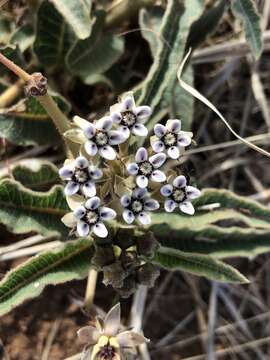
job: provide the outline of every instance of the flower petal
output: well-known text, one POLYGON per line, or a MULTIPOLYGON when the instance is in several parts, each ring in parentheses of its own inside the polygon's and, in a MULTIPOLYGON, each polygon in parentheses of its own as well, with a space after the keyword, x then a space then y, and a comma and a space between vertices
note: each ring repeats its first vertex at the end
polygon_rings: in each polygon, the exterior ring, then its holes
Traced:
POLYGON ((79 236, 84 237, 88 235, 89 233, 89 225, 85 222, 83 221, 79 221, 77 225, 77 231, 79 236))
POLYGON ((83 185, 82 190, 83 194, 86 196, 91 198, 92 197, 96 195, 96 187, 94 182, 93 181, 89 181, 83 185))
POLYGON ((174 200, 168 199, 167 199, 164 204, 165 211, 168 212, 173 212, 176 206, 177 206, 176 202, 172 201, 174 200))
POLYGON ((173 186, 177 187, 178 188, 182 188, 186 186, 187 182, 185 176, 181 175, 177 177, 173 180, 173 186))
POLYGON ((154 155, 149 158, 149 162, 156 168, 160 168, 164 163, 166 159, 166 155, 163 153, 159 153, 154 155))
POLYGON ((65 187, 64 189, 64 193, 68 196, 71 196, 78 192, 79 188, 79 184, 75 182, 71 181, 69 181, 65 187))
POLYGON ((101 222, 99 222, 93 226, 92 229, 95 235, 101 238, 106 238, 108 234, 108 231, 104 224, 101 222))
POLYGON ((59 176, 63 179, 70 179, 72 176, 74 172, 74 169, 70 166, 63 166, 63 167, 59 169, 59 176))
POLYGON ((105 319, 104 323, 105 325, 104 333, 108 336, 115 336, 117 333, 120 327, 121 319, 121 310, 120 303, 118 303, 113 307, 112 307, 106 316, 105 319))
POLYGON ((178 159, 180 155, 180 151, 179 151, 178 147, 174 146, 171 146, 167 151, 169 157, 173 159, 178 159))
POLYGON ((148 159, 148 155, 147 151, 144 147, 140 147, 137 151, 135 156, 135 160, 138 164, 139 163, 146 161, 148 159))
POLYGON ((146 188, 148 185, 148 178, 146 176, 142 175, 138 176, 136 178, 136 183, 139 188, 146 188))
POLYGON ((85 207, 90 210, 94 210, 98 208, 100 206, 101 202, 100 198, 97 196, 95 196, 89 199, 85 202, 85 207))
POLYGON ((146 212, 142 211, 144 212, 139 213, 137 217, 139 222, 144 225, 149 225, 151 223, 151 219, 150 215, 146 212))
POLYGON ((181 211, 189 215, 193 215, 195 212, 195 210, 191 202, 187 201, 183 201, 185 202, 180 203, 179 207, 181 211))
POLYGON ((122 214, 122 216, 124 220, 127 224, 131 224, 134 221, 135 217, 132 211, 127 209, 125 209, 122 214))
POLYGON ((89 163, 87 159, 83 156, 80 156, 75 159, 75 164, 77 168, 83 169, 87 167, 88 167, 89 163))
POLYGON ((166 133, 167 131, 166 127, 163 125, 158 123, 158 125, 157 123, 154 127, 154 131, 155 135, 159 138, 163 137, 166 133))
POLYGON ((123 331, 116 336, 120 346, 121 347, 126 348, 124 347, 132 348, 147 342, 149 342, 150 341, 143 336, 143 335, 133 331, 123 331))
POLYGON ((167 184, 163 186, 162 186, 160 190, 160 193, 165 197, 167 197, 171 195, 173 190, 173 186, 171 184, 167 184))
POLYGON ((116 212, 112 209, 108 207, 101 207, 100 210, 99 215, 100 213, 101 220, 108 221, 113 219, 117 216, 116 212))
POLYGON ((96 144, 92 141, 90 140, 85 143, 85 149, 88 155, 93 156, 95 156, 98 150, 96 144))
POLYGON ((160 140, 153 142, 152 145, 152 149, 157 153, 164 151, 165 148, 164 143, 160 140))
POLYGON ((75 217, 73 212, 70 212, 66 214, 61 218, 61 220, 66 226, 71 228, 75 227, 75 226, 77 223, 77 219, 75 217))
POLYGON ((137 136, 147 136, 148 132, 148 129, 145 127, 146 126, 140 123, 136 123, 132 128, 132 133, 137 136))
POLYGON ((125 195, 122 196, 120 200, 122 206, 125 207, 129 206, 130 202, 131 202, 131 198, 130 196, 125 194, 125 195))
POLYGON ((85 119, 81 117, 76 115, 76 116, 73 117, 73 121, 76 125, 82 129, 84 129, 88 127, 90 123, 90 122, 85 119))
POLYGON ((92 165, 93 166, 89 166, 88 172, 92 179, 96 180, 99 179, 103 176, 103 174, 102 170, 92 165))
POLYGON ((77 333, 79 339, 81 343, 92 345, 96 343, 100 334, 96 328, 97 327, 91 326, 85 326, 78 330, 77 333))
POLYGON ((110 116, 112 120, 114 123, 119 124, 121 122, 122 116, 120 112, 112 112, 110 116))
POLYGON ((122 143, 126 141, 127 139, 127 134, 125 132, 117 131, 110 131, 108 135, 109 135, 109 144, 112 145, 117 145, 122 143))
POLYGON ((139 106, 134 109, 134 113, 135 113, 139 121, 144 120, 146 120, 152 113, 152 111, 150 107, 148 106, 139 106))
POLYGON ((200 190, 192 186, 187 186, 186 189, 186 193, 188 198, 190 199, 194 199, 200 196, 201 193, 200 190))
POLYGON ((177 140, 178 146, 185 147, 191 144, 191 139, 189 135, 188 137, 188 135, 184 133, 180 133, 178 136, 178 142, 177 140))
POLYGON ((84 206, 80 206, 78 207, 74 210, 74 214, 75 218, 80 219, 86 214, 86 210, 84 206))
POLYGON ((149 211, 153 211, 158 209, 160 206, 157 200, 151 199, 147 199, 144 204, 144 206, 145 210, 149 211))
POLYGON ((139 199, 143 199, 148 193, 148 192, 146 188, 136 188, 133 190, 132 197, 139 199))
POLYGON ((114 160, 116 157, 116 153, 115 151, 111 146, 107 145, 99 149, 99 155, 108 160, 114 160))
POLYGON ((121 112, 129 111, 133 111, 131 110, 135 109, 135 102, 133 96, 128 96, 124 98, 121 103, 120 108, 121 112))
POLYGON ((131 163, 127 165, 127 169, 128 173, 132 175, 136 175, 138 173, 139 167, 136 163, 131 163))
POLYGON ((97 128, 104 131, 108 131, 112 128, 113 122, 113 121, 110 116, 105 116, 103 117, 97 121, 95 125, 96 125, 97 128))
POLYGON ((166 129, 171 132, 175 133, 179 133, 179 132, 181 129, 181 121, 177 119, 172 119, 174 120, 168 120, 166 124, 166 129))
POLYGON ((156 171, 153 171, 150 177, 151 180, 155 182, 159 182, 158 183, 166 181, 166 177, 165 173, 159 170, 154 170, 156 171))
POLYGON ((96 131, 95 126, 93 124, 89 123, 87 127, 84 128, 84 134, 88 140, 89 139, 90 139, 95 135, 96 131))

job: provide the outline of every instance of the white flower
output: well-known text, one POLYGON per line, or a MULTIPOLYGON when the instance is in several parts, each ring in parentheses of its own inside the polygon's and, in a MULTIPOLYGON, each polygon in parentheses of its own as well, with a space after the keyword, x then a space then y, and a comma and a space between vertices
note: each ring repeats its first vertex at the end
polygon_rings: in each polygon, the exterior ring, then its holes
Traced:
POLYGON ((187 181, 184 175, 176 177, 173 181, 173 185, 167 184, 161 187, 160 191, 162 195, 166 198, 164 206, 166 212, 173 212, 177 206, 183 212, 190 215, 193 215, 195 211, 193 206, 191 200, 196 198, 200 196, 200 191, 196 188, 192 186, 187 185, 187 181))
POLYGON ((112 119, 115 123, 119 124, 119 128, 126 134, 126 138, 130 136, 130 132, 135 135, 140 136, 147 136, 148 132, 147 128, 143 125, 147 119, 148 119, 152 112, 150 106, 140 106, 136 107, 135 102, 133 96, 129 95, 122 100, 122 102, 111 107, 111 115, 110 113, 112 119))
POLYGON ((60 168, 59 173, 60 177, 67 182, 64 191, 67 196, 71 196, 75 194, 80 192, 84 195, 88 197, 92 197, 96 195, 95 181, 101 178, 103 174, 102 171, 91 164, 89 162, 84 156, 80 156, 73 160, 67 160, 62 168, 60 168))
POLYGON ((166 159, 166 155, 164 153, 156 154, 148 158, 148 154, 145 148, 142 147, 137 150, 135 157, 136 162, 128 164, 127 167, 128 172, 132 175, 136 175, 136 183, 138 187, 142 188, 146 188, 148 185, 149 179, 154 182, 164 182, 166 179, 166 175, 161 171, 156 169, 161 167, 164 163, 166 159))
POLYGON ((116 217, 116 213, 112 208, 106 207, 101 206, 101 202, 99 197, 95 196, 86 201, 83 205, 78 206, 74 207, 73 213, 69 213, 65 215, 62 219, 66 226, 72 227, 76 227, 78 235, 82 237, 86 237, 92 231, 97 237, 104 238, 108 236, 108 231, 103 221, 108 221, 113 219, 116 217))
POLYGON ((121 204, 125 209, 122 215, 126 223, 131 224, 136 219, 143 225, 147 225, 151 223, 151 219, 149 213, 151 211, 157 210, 159 207, 158 201, 150 198, 148 193, 146 189, 137 188, 133 191, 131 196, 125 195, 121 197, 121 204))
POLYGON ((121 323, 121 313, 120 304, 118 303, 109 311, 105 318, 96 317, 96 326, 86 326, 78 330, 77 334, 81 342, 86 344, 86 348, 82 354, 80 360, 121 360, 125 358, 124 356, 128 353, 134 354, 135 347, 149 341, 141 334, 137 332, 129 330, 130 331, 120 331, 121 323))
POLYGON ((165 126, 161 124, 156 124, 154 127, 154 133, 159 139, 153 142, 152 145, 153 150, 157 153, 167 151, 168 156, 173 159, 178 159, 180 155, 179 148, 188 146, 191 142, 191 139, 189 135, 181 130, 181 121, 176 119, 172 120, 168 120, 165 126))
POLYGON ((116 152, 112 146, 118 145, 126 141, 126 136, 123 131, 119 131, 111 130, 113 125, 113 121, 108 115, 100 119, 95 123, 91 123, 77 116, 74 117, 74 122, 83 129, 84 135, 88 139, 84 144, 86 152, 91 156, 95 156, 99 152, 100 156, 108 160, 114 160, 116 157, 116 152))

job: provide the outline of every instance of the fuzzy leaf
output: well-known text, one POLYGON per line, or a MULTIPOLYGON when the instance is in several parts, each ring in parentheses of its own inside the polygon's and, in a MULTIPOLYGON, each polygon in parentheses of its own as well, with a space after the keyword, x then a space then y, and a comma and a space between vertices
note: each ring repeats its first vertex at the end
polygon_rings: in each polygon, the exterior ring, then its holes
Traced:
POLYGON ((231 0, 233 14, 240 19, 243 24, 246 39, 250 46, 254 56, 257 60, 259 58, 262 52, 263 48, 262 36, 262 32, 260 24, 260 17, 257 11, 254 0, 231 0))
POLYGON ((70 46, 70 41, 69 29, 66 22, 62 16, 49 1, 45 0, 46 1, 42 2, 39 8, 37 16, 36 33, 36 37, 34 45, 34 50, 38 58, 39 62, 47 67, 51 67, 60 64, 63 60, 65 54, 70 46))
POLYGON ((236 283, 248 283, 249 281, 237 270, 230 266, 212 258, 210 256, 197 254, 187 253, 169 248, 161 247, 158 251, 155 257, 154 261, 163 267, 169 270, 182 270, 196 275, 203 276, 209 279, 223 282, 236 283))
MULTIPOLYGON (((0 136, 16 144, 25 146, 38 144, 40 145, 55 144, 59 143, 59 134, 46 112, 35 98, 26 98, 24 102, 20 102, 16 105, 1 114, 0 112, 0 136)), ((57 95, 53 97, 59 106, 64 112, 68 112, 70 107, 64 98, 57 95)))
POLYGON ((56 186, 47 192, 41 192, 33 191, 24 187, 19 183, 15 181, 6 179, 0 181, 0 222, 5 225, 8 229, 14 233, 23 233, 36 232, 45 235, 67 235, 68 230, 61 221, 61 217, 69 210, 61 186, 56 186))
POLYGON ((91 1, 87 0, 51 0, 58 11, 64 18, 67 23, 71 26, 76 35, 78 39, 83 39, 87 38, 90 34, 92 25, 90 17, 91 5, 91 1))
POLYGON ((34 40, 35 39, 33 26, 31 24, 27 24, 18 28, 12 35, 10 39, 10 43, 15 45, 19 47, 20 51, 23 52, 29 48, 33 44, 34 40))
POLYGON ((45 286, 58 284, 77 279, 81 279, 87 276, 91 262, 91 258, 93 253, 91 240, 83 239, 69 242, 54 250, 41 253, 27 261, 8 273, 0 283, 0 315, 5 314, 24 301, 28 299, 36 297, 41 294, 45 286))
POLYGON ((90 36, 86 39, 77 41, 72 47, 68 53, 66 59, 67 66, 72 73, 81 77, 84 82, 91 82, 92 77, 102 73, 109 69, 119 58, 122 54, 124 49, 124 44, 123 39, 111 34, 102 34, 102 31, 104 23, 104 13, 102 12, 97 13, 97 17, 90 36))

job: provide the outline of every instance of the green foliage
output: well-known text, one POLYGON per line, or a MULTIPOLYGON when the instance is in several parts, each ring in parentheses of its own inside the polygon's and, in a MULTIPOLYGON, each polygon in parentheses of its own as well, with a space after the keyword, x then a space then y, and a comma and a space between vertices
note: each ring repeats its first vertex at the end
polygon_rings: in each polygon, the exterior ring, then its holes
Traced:
POLYGON ((246 39, 251 47, 252 52, 256 59, 260 57, 263 48, 262 37, 262 33, 260 23, 260 17, 257 11, 255 4, 253 0, 231 0, 232 5, 232 9, 235 15, 242 21, 246 39))
MULTIPOLYGON (((35 98, 27 98, 11 108, 1 112, 0 115, 0 136, 15 144, 22 145, 33 145, 37 144, 42 145, 59 143, 59 134, 43 107, 39 103, 35 98)), ((64 112, 68 112, 70 108, 68 103, 59 95, 55 95, 54 98, 64 112)))
POLYGON ((161 247, 155 257, 154 261, 163 267, 170 270, 183 270, 196 275, 204 276, 210 279, 218 281, 233 283, 248 283, 249 281, 241 274, 235 269, 230 266, 212 258, 210 256, 197 254, 184 252, 177 250, 165 247, 161 247))
POLYGON ((93 78, 109 69, 119 58, 123 54, 124 46, 123 38, 118 37, 109 33, 107 34, 103 34, 104 17, 106 15, 102 12, 98 12, 90 37, 84 40, 78 40, 71 48, 67 55, 66 62, 69 69, 73 74, 80 76, 85 83, 91 83, 93 78))
MULTIPOLYGON (((18 46, 12 45, 8 45, 4 46, 0 46, 0 52, 9 59, 11 60, 20 66, 23 66, 24 64, 24 60, 22 55, 18 46)), ((1 64, 0 65, 0 75, 2 76, 6 74, 7 73, 7 69, 1 64)))
POLYGON ((90 17, 91 5, 92 0, 67 0, 69 1, 63 0, 51 0, 56 8, 59 12, 63 16, 65 20, 72 28, 76 35, 79 39, 83 39, 87 38, 90 34, 92 25, 90 17))
POLYGON ((8 273, 0 283, 0 315, 5 314, 24 301, 37 296, 41 293, 46 285, 50 284, 54 285, 69 281, 86 277, 89 270, 93 253, 92 244, 91 240, 81 239, 73 242, 69 242, 54 250, 42 253, 32 258, 8 273))
POLYGON ((19 234, 32 232, 36 232, 45 235, 53 235, 64 236, 69 232, 61 221, 61 217, 69 210, 65 200, 61 186, 56 186, 47 192, 43 192, 33 191, 24 187, 18 182, 7 179, 0 180, 0 222, 6 226, 11 232, 19 234))
POLYGON ((10 39, 10 43, 15 45, 19 47, 19 48, 22 53, 26 50, 33 45, 34 39, 35 39, 33 26, 31 24, 27 24, 18 28, 12 35, 10 39))

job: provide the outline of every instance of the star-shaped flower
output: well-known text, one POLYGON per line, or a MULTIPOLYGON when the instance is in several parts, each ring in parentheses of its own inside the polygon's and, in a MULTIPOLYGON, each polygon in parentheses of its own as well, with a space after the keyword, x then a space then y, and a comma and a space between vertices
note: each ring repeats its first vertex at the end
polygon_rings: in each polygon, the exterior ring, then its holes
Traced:
POLYGON ((158 210, 159 206, 158 201, 150 198, 149 194, 145 188, 141 189, 142 188, 136 188, 131 195, 125 195, 121 197, 121 205, 125 208, 122 215, 126 223, 131 224, 136 218, 142 225, 147 225, 151 223, 151 218, 149 214, 150 211, 158 210))
POLYGON ((96 326, 89 325, 79 329, 77 333, 80 341, 86 345, 81 357, 81 360, 123 360, 128 353, 134 354, 135 347, 149 341, 141 334, 132 330, 128 331, 120 331, 121 321, 121 313, 120 304, 118 303, 112 308, 104 318, 96 317, 96 326))
POLYGON ((163 165, 166 159, 166 155, 163 153, 156 154, 148 158, 148 151, 142 147, 137 150, 135 157, 136 162, 128 164, 127 167, 129 174, 136 176, 136 183, 138 187, 143 188, 147 188, 149 180, 160 183, 166 181, 166 175, 160 170, 156 170, 163 165))
POLYGON ((181 130, 181 121, 177 119, 172 120, 168 120, 165 126, 161 124, 156 124, 154 127, 154 133, 158 139, 152 143, 152 147, 155 152, 158 153, 166 151, 168 156, 173 159, 178 159, 180 155, 180 151, 179 149, 187 146, 191 144, 191 139, 189 135, 181 130))
POLYGON ((127 138, 130 136, 130 132, 137 136, 147 136, 148 132, 147 128, 143 125, 147 119, 148 119, 152 112, 150 106, 138 106, 137 108, 133 96, 129 95, 124 98, 120 103, 115 105, 111 107, 111 112, 110 114, 112 119, 115 123, 119 124, 119 129, 125 133, 127 138))
POLYGON ((173 180, 173 184, 167 184, 161 187, 160 191, 162 195, 166 198, 164 206, 166 212, 173 212, 177 206, 183 212, 187 214, 192 215, 196 212, 191 202, 194 199, 200 196, 200 190, 192 186, 187 185, 187 181, 184 175, 180 175, 173 180))
POLYGON ((108 234, 108 230, 104 224, 104 221, 108 221, 114 219, 116 216, 116 212, 112 209, 108 207, 101 206, 101 201, 99 197, 95 196, 85 201, 84 205, 76 206, 72 209, 73 212, 66 214, 62 219, 62 220, 66 226, 74 228, 76 225, 76 229, 79 236, 84 237, 88 236, 89 233, 92 232, 97 236, 101 238, 106 238, 108 234))
POLYGON ((59 170, 59 174, 61 178, 67 182, 64 191, 67 196, 71 196, 79 192, 88 197, 92 197, 96 195, 96 190, 95 181, 101 178, 103 174, 102 171, 93 165, 83 156, 79 156, 74 160, 66 160, 65 165, 59 170))

